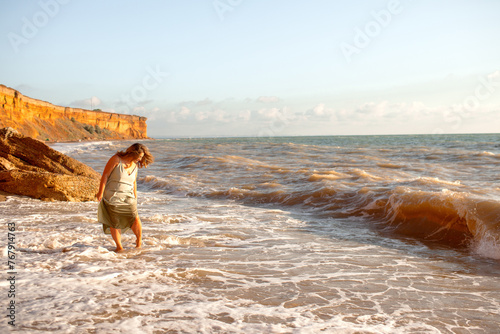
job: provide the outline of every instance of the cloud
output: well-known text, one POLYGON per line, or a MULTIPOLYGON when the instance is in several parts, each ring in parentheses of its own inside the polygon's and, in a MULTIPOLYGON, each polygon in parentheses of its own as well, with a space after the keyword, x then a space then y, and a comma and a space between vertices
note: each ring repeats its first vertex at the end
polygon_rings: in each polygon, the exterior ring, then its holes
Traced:
POLYGON ((70 103, 70 106, 80 108, 90 109, 95 107, 101 104, 102 102, 100 99, 94 96, 91 97, 91 98, 79 100, 76 100, 70 103))
POLYGON ((500 80, 500 71, 498 70, 488 75, 487 78, 493 81, 495 81, 500 80))
POLYGON ((213 103, 213 101, 208 98, 204 98, 206 99, 198 101, 196 103, 197 106, 200 106, 209 105, 213 103))
POLYGON ((323 116, 325 113, 325 105, 326 104, 323 103, 319 104, 315 107, 312 109, 312 113, 317 116, 323 116))
POLYGON ((214 103, 211 99, 207 98, 206 98, 202 100, 195 100, 183 101, 179 103, 178 104, 178 105, 183 106, 195 107, 196 106, 205 106, 210 105, 214 103))
POLYGON ((199 122, 204 121, 209 119, 209 113, 206 111, 200 111, 195 114, 195 120, 199 122))
POLYGON ((282 120, 282 119, 287 117, 287 109, 286 107, 284 108, 263 108, 258 110, 257 113, 258 117, 262 120, 269 121, 282 120))
POLYGON ((219 122, 226 123, 230 122, 234 120, 231 116, 227 114, 225 110, 219 109, 217 109, 212 112, 212 117, 214 121, 219 122))
POLYGON ((261 96, 255 100, 257 101, 255 102, 266 103, 276 103, 281 101, 282 100, 278 97, 274 96, 261 96))
POLYGON ((337 119, 336 114, 334 109, 332 108, 327 107, 325 103, 319 103, 314 107, 305 111, 304 116, 306 119, 311 120, 333 120, 337 119))
POLYGON ((432 108, 420 102, 416 101, 408 103, 391 103, 387 101, 383 101, 379 102, 371 102, 365 103, 355 108, 353 116, 357 115, 360 118, 368 120, 390 120, 394 121, 399 120, 407 120, 435 115, 438 108, 432 108))
POLYGON ((334 104, 323 101, 311 104, 310 107, 295 105, 283 107, 256 103, 256 99, 214 101, 207 99, 176 104, 146 107, 144 113, 140 113, 148 118, 148 126, 151 130, 150 136, 163 136, 166 128, 171 136, 217 136, 221 135, 244 136, 312 135, 317 134, 387 134, 410 133, 452 133, 468 131, 482 122, 486 124, 497 123, 499 108, 494 104, 489 105, 483 104, 473 113, 466 113, 461 105, 432 106, 419 101, 401 102, 393 102, 389 100, 377 101, 368 101, 349 107, 338 107, 334 104))
POLYGON ((381 101, 383 102, 374 103, 376 102, 371 102, 365 103, 356 108, 355 112, 362 115, 370 117, 383 117, 388 115, 393 112, 393 106, 389 105, 387 101, 381 101))
POLYGON ((250 121, 252 114, 251 110, 241 110, 243 111, 239 111, 237 115, 236 120, 242 122, 246 122, 250 121))
POLYGON ((191 113, 190 109, 184 106, 182 106, 180 112, 178 114, 183 117, 187 117, 191 113))
POLYGON ((404 123, 413 120, 435 119, 441 117, 442 113, 441 109, 428 107, 421 102, 397 103, 392 103, 388 101, 372 101, 363 103, 351 108, 333 108, 324 103, 319 103, 301 114, 297 113, 297 120, 300 120, 304 125, 322 122, 326 124, 351 124, 364 125, 370 127, 377 125, 404 123))

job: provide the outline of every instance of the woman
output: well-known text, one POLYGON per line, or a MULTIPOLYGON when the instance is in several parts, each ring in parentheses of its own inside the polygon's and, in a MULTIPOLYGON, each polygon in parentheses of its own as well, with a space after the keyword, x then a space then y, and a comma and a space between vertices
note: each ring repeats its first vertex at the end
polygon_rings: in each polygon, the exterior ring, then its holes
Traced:
POLYGON ((136 142, 124 151, 119 151, 109 159, 105 167, 101 178, 99 190, 96 196, 99 202, 98 211, 98 221, 103 224, 104 233, 110 234, 116 244, 116 248, 115 252, 119 252, 123 250, 121 242, 121 233, 131 228, 136 237, 136 247, 140 248, 142 244, 142 227, 137 210, 137 185, 136 180, 138 168, 146 167, 155 160, 145 145, 136 142))

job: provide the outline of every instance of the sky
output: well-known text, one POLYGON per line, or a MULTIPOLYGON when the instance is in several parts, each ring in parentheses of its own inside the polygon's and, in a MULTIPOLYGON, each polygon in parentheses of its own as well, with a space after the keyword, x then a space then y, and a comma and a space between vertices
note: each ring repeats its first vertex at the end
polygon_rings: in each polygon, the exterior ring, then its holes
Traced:
POLYGON ((59 105, 144 116, 148 118, 148 136, 156 137, 274 136, 475 133, 498 133, 500 128, 500 19, 500 1, 496 0, 315 0, 305 1, 283 0, 105 0, 48 0, 28 1, 0 0, 0 84, 19 90, 24 95, 59 105))

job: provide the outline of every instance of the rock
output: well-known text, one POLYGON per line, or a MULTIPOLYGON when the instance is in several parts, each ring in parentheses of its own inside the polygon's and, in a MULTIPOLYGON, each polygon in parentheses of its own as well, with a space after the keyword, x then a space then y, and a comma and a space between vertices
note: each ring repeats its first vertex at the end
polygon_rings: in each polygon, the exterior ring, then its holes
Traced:
POLYGON ((27 196, 34 198, 45 200, 76 201, 88 201, 95 200, 95 195, 98 190, 101 175, 88 166, 51 148, 41 141, 25 136, 11 128, 2 128, 0 132, 0 190, 8 193, 27 196))

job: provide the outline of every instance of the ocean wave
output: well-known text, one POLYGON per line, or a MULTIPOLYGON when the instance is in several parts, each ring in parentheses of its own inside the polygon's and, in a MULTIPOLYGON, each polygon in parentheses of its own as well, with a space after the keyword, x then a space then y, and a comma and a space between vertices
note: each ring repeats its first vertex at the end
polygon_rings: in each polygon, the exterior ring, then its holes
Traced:
POLYGON ((58 143, 54 143, 50 144, 50 147, 64 154, 70 155, 75 154, 79 154, 87 152, 102 150, 108 150, 113 148, 118 145, 111 141, 96 141, 94 142, 80 142, 58 143))
POLYGON ((336 180, 344 178, 348 178, 351 177, 347 174, 334 171, 320 172, 316 172, 316 171, 311 175, 309 176, 308 180, 311 181, 332 180, 336 180))
POLYGON ((399 165, 391 163, 377 163, 377 166, 383 168, 397 169, 401 169, 405 167, 403 165, 399 165))
POLYGON ((495 185, 497 150, 491 144, 472 147, 466 142, 448 142, 429 138, 383 137, 360 142, 361 138, 333 138, 329 141, 322 138, 311 138, 293 143, 288 139, 276 139, 276 142, 266 141, 203 142, 203 145, 179 142, 177 146, 162 147, 161 167, 154 165, 150 175, 140 178, 141 187, 174 195, 235 201, 252 206, 262 205, 291 211, 298 210, 322 217, 343 218, 358 217, 370 226, 379 227, 382 232, 400 234, 431 242, 442 242, 458 248, 482 244, 476 249, 486 249, 484 243, 498 249, 493 240, 500 240, 500 232, 497 227, 500 208, 500 189, 495 185), (485 202, 491 203, 486 209, 485 202))
POLYGON ((500 154, 496 154, 492 152, 487 151, 483 151, 483 152, 477 154, 477 156, 482 157, 484 156, 489 157, 493 157, 500 158, 500 154))
POLYGON ((144 185, 148 188, 154 190, 159 190, 167 194, 173 194, 183 196, 196 196, 195 192, 192 191, 198 189, 202 188, 202 183, 198 181, 193 177, 178 175, 168 175, 161 177, 150 175, 146 175, 146 176, 138 178, 138 183, 144 185))
POLYGON ((435 186, 433 185, 446 186, 461 187, 463 186, 459 180, 455 181, 449 181, 440 179, 436 177, 419 177, 409 182, 409 184, 415 185, 426 186, 430 186, 428 185, 435 186))
POLYGON ((143 183, 152 189, 161 189, 168 193, 186 196, 236 200, 249 205, 276 204, 280 206, 297 207, 331 217, 344 218, 351 216, 361 216, 385 230, 427 241, 440 242, 456 247, 467 247, 475 243, 477 249, 500 253, 500 202, 456 190, 463 186, 457 181, 452 182, 430 177, 417 178, 411 181, 395 183, 387 181, 361 170, 355 170, 352 174, 364 179, 362 183, 344 182, 345 174, 331 171, 326 173, 313 173, 306 179, 299 181, 293 186, 281 184, 276 181, 227 187, 222 186, 210 187, 196 179, 178 175, 165 177, 147 176, 141 179, 143 183), (430 185, 439 187, 453 186, 455 190, 443 189, 439 191, 421 190, 430 185), (379 182, 365 184, 366 179, 379 182))

